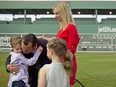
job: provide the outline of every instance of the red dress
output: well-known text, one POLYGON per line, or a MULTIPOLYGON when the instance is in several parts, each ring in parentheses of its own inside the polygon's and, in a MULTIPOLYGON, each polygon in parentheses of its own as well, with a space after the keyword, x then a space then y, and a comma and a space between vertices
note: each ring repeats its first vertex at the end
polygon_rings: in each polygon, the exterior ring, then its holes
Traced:
POLYGON ((77 67, 76 58, 74 54, 75 54, 77 47, 78 44, 80 39, 78 33, 76 26, 72 23, 71 22, 63 32, 63 29, 59 29, 58 33, 57 33, 56 37, 60 38, 66 41, 67 42, 67 46, 69 50, 73 53, 74 57, 72 58, 74 71, 73 73, 74 74, 70 76, 70 84, 73 85, 74 85, 74 82, 76 74, 77 67))

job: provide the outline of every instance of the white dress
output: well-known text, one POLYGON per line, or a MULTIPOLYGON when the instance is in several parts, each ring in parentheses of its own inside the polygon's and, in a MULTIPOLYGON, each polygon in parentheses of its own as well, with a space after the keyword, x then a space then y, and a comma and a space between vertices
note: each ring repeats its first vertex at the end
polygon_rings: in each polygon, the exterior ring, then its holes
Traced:
POLYGON ((46 87, 69 87, 69 77, 65 69, 64 68, 63 64, 61 63, 53 63, 44 65, 45 66, 47 70, 46 81, 46 87))
POLYGON ((41 54, 41 52, 37 50, 32 58, 28 59, 24 57, 22 53, 16 53, 12 52, 10 53, 11 55, 11 60, 10 64, 14 64, 20 68, 20 71, 18 73, 14 74, 11 73, 9 78, 8 87, 11 87, 12 86, 12 82, 14 81, 18 81, 21 80, 25 82, 26 86, 27 87, 29 87, 28 80, 28 66, 30 66, 36 63, 37 59, 38 59, 40 54, 41 54))

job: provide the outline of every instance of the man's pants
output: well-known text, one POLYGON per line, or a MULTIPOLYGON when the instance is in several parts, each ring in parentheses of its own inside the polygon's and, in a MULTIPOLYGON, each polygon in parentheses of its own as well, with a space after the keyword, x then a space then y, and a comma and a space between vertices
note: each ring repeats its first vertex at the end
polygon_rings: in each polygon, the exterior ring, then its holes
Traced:
POLYGON ((29 83, 30 87, 37 87, 38 85, 38 72, 39 70, 32 66, 28 68, 29 76, 29 83))

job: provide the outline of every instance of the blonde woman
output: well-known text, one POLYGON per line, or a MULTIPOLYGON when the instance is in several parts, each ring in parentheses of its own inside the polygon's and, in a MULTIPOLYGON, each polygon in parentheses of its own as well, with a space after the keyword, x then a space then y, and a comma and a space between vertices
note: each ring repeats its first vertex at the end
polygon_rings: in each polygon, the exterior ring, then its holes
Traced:
MULTIPOLYGON (((55 15, 55 17, 58 21, 60 25, 60 27, 56 36, 57 37, 62 39, 66 41, 68 49, 70 50, 73 55, 72 61, 73 63, 73 73, 70 77, 70 86, 72 87, 74 86, 74 82, 76 75, 77 68, 77 64, 75 54, 77 47, 78 44, 80 39, 79 36, 77 28, 74 22, 74 18, 73 20, 71 9, 68 2, 62 1, 64 2, 60 2, 55 5, 53 9, 53 11, 55 15)), ((51 38, 43 37, 44 39, 49 40, 53 39, 55 37, 51 38)))
POLYGON ((53 62, 51 64, 47 64, 43 66, 40 70, 39 75, 38 87, 70 87, 69 82, 69 78, 72 68, 72 64, 71 60, 72 56, 70 53, 71 52, 67 49, 67 45, 65 41, 61 39, 57 38, 53 38, 55 39, 50 40, 47 45, 47 54, 48 58, 53 62))

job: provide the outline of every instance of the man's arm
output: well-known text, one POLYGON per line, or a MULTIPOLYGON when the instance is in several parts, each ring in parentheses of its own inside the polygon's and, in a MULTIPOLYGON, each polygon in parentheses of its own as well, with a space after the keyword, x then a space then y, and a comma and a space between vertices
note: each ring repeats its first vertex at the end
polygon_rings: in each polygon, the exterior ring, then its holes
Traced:
POLYGON ((52 40, 52 39, 56 37, 49 37, 41 36, 37 36, 38 39, 44 39, 48 41, 52 40))
POLYGON ((11 55, 9 55, 6 60, 6 64, 5 62, 6 67, 5 67, 7 72, 13 73, 14 71, 15 73, 19 72, 19 68, 17 66, 16 68, 14 64, 10 64, 11 59, 11 55))

